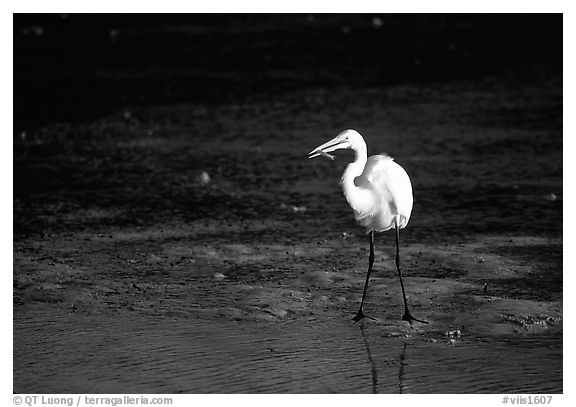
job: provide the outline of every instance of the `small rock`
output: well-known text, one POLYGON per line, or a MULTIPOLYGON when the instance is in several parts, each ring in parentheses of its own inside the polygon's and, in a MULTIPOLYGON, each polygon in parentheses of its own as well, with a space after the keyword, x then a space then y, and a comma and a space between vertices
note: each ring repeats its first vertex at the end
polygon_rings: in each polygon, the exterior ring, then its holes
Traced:
POLYGON ((545 198, 546 200, 553 201, 557 200, 557 196, 553 193, 551 193, 545 196, 545 198))
POLYGON ((461 332, 460 329, 453 329, 455 330, 450 330, 446 332, 445 331, 445 336, 450 337, 459 337, 461 336, 461 332))
POLYGON ((206 186, 210 184, 211 180, 211 178, 209 175, 206 171, 202 171, 199 176, 199 182, 202 186, 206 186))
POLYGON ((213 277, 218 280, 220 280, 226 278, 226 276, 222 273, 219 272, 215 273, 213 277))
POLYGON ((119 38, 121 33, 120 30, 116 29, 110 29, 109 32, 109 36, 110 42, 115 43, 117 42, 119 38))
POLYGON ((308 209, 304 206, 298 206, 292 205, 292 211, 296 213, 304 212, 308 209))
POLYGON ((42 36, 44 33, 44 28, 40 26, 36 25, 32 25, 34 26, 27 27, 22 30, 22 34, 25 35, 42 36))

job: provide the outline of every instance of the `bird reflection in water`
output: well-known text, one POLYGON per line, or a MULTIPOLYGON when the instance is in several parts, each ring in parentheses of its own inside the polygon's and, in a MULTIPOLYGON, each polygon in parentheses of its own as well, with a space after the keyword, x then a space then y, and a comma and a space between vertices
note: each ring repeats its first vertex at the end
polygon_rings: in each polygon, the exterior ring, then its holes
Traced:
MULTIPOLYGON (((372 385, 372 393, 377 394, 378 392, 378 374, 377 363, 375 359, 371 350, 367 334, 365 328, 364 324, 360 324, 360 330, 362 335, 371 369, 372 385)), ((400 358, 398 372, 398 390, 400 394, 404 393, 405 388, 404 383, 404 376, 406 352, 407 346, 407 342, 403 341, 402 350, 399 357, 400 358)))

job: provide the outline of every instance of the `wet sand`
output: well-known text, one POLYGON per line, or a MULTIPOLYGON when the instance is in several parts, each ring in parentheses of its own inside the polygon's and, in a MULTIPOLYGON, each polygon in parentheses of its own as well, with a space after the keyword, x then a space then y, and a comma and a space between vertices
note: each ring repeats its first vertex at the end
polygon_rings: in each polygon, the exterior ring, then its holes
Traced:
POLYGON ((236 101, 130 105, 96 119, 43 124, 14 136, 14 391, 21 393, 79 392, 296 393, 360 392, 395 393, 562 393, 562 76, 536 65, 523 70, 418 84, 305 86, 236 101), (338 152, 335 161, 305 158, 308 151, 348 127, 364 134, 370 154, 387 152, 408 171, 413 183, 415 201, 411 221, 401 234, 403 270, 412 314, 430 323, 411 326, 399 320, 404 309, 394 265, 394 235, 386 233, 376 235, 376 261, 364 311, 376 320, 351 321, 361 298, 368 258, 368 238, 355 223, 339 187, 339 177, 352 155, 338 152))

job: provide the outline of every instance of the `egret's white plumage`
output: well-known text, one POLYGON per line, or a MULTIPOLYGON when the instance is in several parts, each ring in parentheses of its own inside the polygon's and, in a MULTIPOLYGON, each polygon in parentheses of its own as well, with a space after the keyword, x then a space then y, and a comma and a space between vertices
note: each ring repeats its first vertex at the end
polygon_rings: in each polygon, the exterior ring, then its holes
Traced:
POLYGON ((388 156, 383 154, 369 157, 361 174, 357 176, 351 171, 345 171, 341 181, 345 197, 355 213, 356 221, 367 229, 367 232, 374 231, 381 232, 394 228, 398 224, 399 228, 404 228, 409 221, 413 204, 412 189, 410 180, 404 169, 388 156), (359 194, 357 189, 368 190, 369 194, 359 194), (364 202, 358 202, 357 196, 367 200, 364 202))
POLYGON ((355 160, 347 166, 342 176, 340 183, 347 201, 354 212, 356 222, 365 227, 370 236, 370 259, 368 272, 360 309, 354 319, 359 320, 364 317, 362 309, 372 265, 374 260, 373 243, 373 233, 396 229, 396 237, 397 249, 396 264, 401 283, 405 309, 403 320, 424 322, 413 317, 409 314, 399 263, 399 230, 406 226, 410 218, 413 205, 412 185, 405 170, 386 154, 375 155, 368 158, 366 144, 362 136, 356 130, 346 130, 331 140, 321 145, 309 153, 309 158, 324 156, 333 159, 329 152, 341 149, 352 149, 355 153, 355 160))

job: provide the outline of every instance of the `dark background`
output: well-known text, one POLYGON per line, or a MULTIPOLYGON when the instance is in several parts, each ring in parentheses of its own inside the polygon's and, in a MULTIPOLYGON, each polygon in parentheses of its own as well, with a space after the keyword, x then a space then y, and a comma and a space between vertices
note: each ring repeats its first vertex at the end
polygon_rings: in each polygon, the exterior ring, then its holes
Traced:
POLYGON ((346 85, 386 86, 402 83, 417 84, 501 74, 514 70, 521 74, 525 68, 537 66, 541 75, 562 73, 562 16, 534 14, 450 14, 420 15, 324 14, 310 15, 298 14, 276 15, 259 14, 105 15, 37 15, 27 14, 14 17, 14 78, 15 130, 19 131, 50 122, 94 119, 128 105, 162 104, 196 102, 222 103, 269 96, 299 87, 346 85))
MULTIPOLYGON (((561 196, 551 179, 561 181, 562 75, 562 15, 531 14, 437 14, 431 15, 305 14, 51 15, 14 15, 14 182, 16 234, 120 222, 125 225, 151 224, 170 218, 189 219, 229 217, 255 220, 284 218, 277 210, 278 187, 320 175, 317 162, 300 160, 307 151, 346 128, 355 128, 365 135, 370 153, 386 151, 414 169, 409 172, 417 188, 415 206, 425 213, 419 220, 438 219, 429 225, 448 235, 468 236, 470 232, 525 231, 557 234, 561 229, 561 211, 549 217, 547 202, 527 205, 523 195, 561 196), (52 222, 54 212, 64 214, 93 204, 121 210, 115 220, 105 219, 52 222), (219 189, 196 189, 192 179, 205 171, 220 178, 219 189), (139 136, 165 140, 161 146, 133 146, 139 136), (416 159, 420 153, 439 160, 428 166, 416 159), (255 196, 237 196, 232 192, 236 187, 255 196), (449 212, 453 225, 436 218, 449 212), (528 129, 540 131, 531 135, 519 133, 528 129), (463 221, 469 229, 455 229, 463 221), (222 141, 215 149, 209 142, 222 141)), ((290 196, 295 205, 305 205, 312 195, 298 188, 290 196)), ((349 219, 344 200, 332 209, 334 218, 349 219)), ((320 223, 320 218, 312 209, 301 216, 320 223)), ((329 172, 335 185, 343 167, 329 172)))

